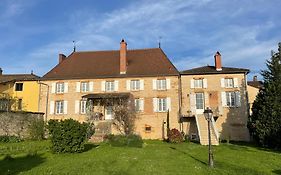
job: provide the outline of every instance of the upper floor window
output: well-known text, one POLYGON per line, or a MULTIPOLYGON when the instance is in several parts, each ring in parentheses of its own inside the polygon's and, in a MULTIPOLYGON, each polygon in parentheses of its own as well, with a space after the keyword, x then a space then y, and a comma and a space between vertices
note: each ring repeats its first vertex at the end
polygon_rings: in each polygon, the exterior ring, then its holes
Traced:
POLYGON ((204 109, 204 93, 195 93, 196 103, 196 109, 204 109))
POLYGON ((157 90, 166 90, 167 88, 167 84, 166 79, 158 79, 156 84, 157 90))
POLYGON ((194 79, 194 88, 203 88, 203 79, 194 79))
POLYGON ((89 92, 89 82, 81 82, 81 92, 89 92))
POLYGON ((115 89, 114 83, 115 85, 114 81, 106 81, 105 84, 105 91, 110 92, 114 91, 115 89))
POLYGON ((233 88, 234 87, 234 83, 233 78, 225 78, 225 87, 228 88, 233 88))
POLYGON ((130 89, 133 90, 140 90, 140 80, 131 80, 130 83, 130 89))
POLYGON ((56 93, 64 93, 64 83, 56 83, 56 93))
POLYGON ((15 86, 15 91, 23 91, 23 83, 16 83, 15 86))
POLYGON ((56 101, 55 104, 55 113, 58 114, 63 114, 64 110, 64 102, 62 101, 56 101))

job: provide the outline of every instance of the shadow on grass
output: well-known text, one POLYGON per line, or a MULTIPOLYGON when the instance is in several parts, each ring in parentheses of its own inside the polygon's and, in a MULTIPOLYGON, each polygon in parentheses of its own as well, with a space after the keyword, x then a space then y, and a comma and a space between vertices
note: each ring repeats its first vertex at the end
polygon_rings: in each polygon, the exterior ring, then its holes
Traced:
POLYGON ((239 150, 243 149, 247 151, 252 151, 254 150, 250 150, 249 147, 251 148, 255 148, 259 150, 264 151, 276 153, 281 153, 281 150, 266 148, 260 146, 252 142, 245 142, 231 141, 230 144, 239 146, 239 148, 233 148, 233 147, 230 149, 235 149, 239 150))
POLYGON ((89 151, 94 148, 98 147, 100 145, 98 145, 91 143, 86 143, 84 146, 84 151, 82 152, 86 152, 89 151))
POLYGON ((178 150, 177 148, 173 147, 169 147, 169 148, 174 150, 180 153, 187 155, 196 161, 204 165, 207 165, 207 163, 195 157, 184 151, 178 150))
POLYGON ((274 170, 272 171, 274 174, 281 175, 281 169, 279 170, 274 170))
POLYGON ((45 161, 45 158, 43 158, 39 155, 35 154, 36 155, 29 155, 22 157, 12 158, 12 157, 8 155, 2 160, 0 160, 0 174, 2 175, 18 174, 22 172, 30 170, 35 167, 39 165, 45 161))

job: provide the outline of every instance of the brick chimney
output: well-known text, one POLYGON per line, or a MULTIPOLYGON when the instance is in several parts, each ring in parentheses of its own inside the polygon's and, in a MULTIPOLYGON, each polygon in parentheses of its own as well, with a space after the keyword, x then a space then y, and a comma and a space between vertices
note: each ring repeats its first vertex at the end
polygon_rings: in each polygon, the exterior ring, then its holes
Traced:
POLYGON ((3 73, 3 71, 1 67, 0 70, 0 77, 3 73))
POLYGON ((123 38, 122 41, 120 43, 120 74, 126 74, 127 68, 127 59, 126 55, 127 49, 127 44, 124 40, 123 38))
POLYGON ((59 63, 63 62, 66 58, 67 57, 63 54, 59 54, 59 63))
POLYGON ((214 57, 215 59, 215 67, 217 71, 222 71, 221 56, 221 54, 217 51, 214 57))

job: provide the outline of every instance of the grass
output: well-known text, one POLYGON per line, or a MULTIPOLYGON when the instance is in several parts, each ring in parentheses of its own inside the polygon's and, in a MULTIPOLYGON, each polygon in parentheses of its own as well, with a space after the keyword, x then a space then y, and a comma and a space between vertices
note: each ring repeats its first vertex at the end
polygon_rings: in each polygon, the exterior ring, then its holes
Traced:
POLYGON ((224 144, 214 147, 215 169, 208 168, 208 148, 194 143, 171 144, 158 141, 154 141, 146 140, 143 148, 121 147, 112 147, 106 144, 97 145, 87 144, 85 152, 77 154, 52 154, 50 148, 50 141, 11 143, 0 144, 0 174, 56 174, 120 174, 124 175, 129 174, 159 174, 163 175, 168 174, 281 174, 281 153, 263 149, 249 145, 243 144, 224 144))

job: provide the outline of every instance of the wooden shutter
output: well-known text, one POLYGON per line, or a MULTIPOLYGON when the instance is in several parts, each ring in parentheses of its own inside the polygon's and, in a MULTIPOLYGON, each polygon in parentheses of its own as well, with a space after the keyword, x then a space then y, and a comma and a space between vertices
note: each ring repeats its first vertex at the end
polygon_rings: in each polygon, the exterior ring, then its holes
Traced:
POLYGON ((140 90, 144 90, 144 80, 140 80, 140 90))
POLYGON ((119 82, 120 81, 116 80, 114 82, 114 90, 117 91, 118 91, 119 87, 118 88, 119 84, 119 82))
POLYGON ((207 107, 209 107, 209 93, 208 92, 204 92, 204 109, 207 107))
POLYGON ((50 101, 50 114, 54 114, 55 110, 55 102, 54 101, 50 101))
POLYGON ((154 112, 158 112, 158 99, 157 98, 153 98, 153 108, 154 112))
POLYGON ((240 93, 238 90, 236 93, 235 91, 235 95, 236 99, 235 97, 236 103, 235 102, 236 106, 236 107, 240 107, 241 105, 241 98, 240 93))
POLYGON ((68 102, 67 101, 63 101, 63 111, 64 109, 63 113, 66 114, 67 114, 68 102))
POLYGON ((144 98, 140 98, 139 101, 140 99, 139 103, 140 101, 140 111, 144 111, 144 98))
POLYGON ((190 87, 193 88, 194 88, 194 79, 191 79, 190 82, 190 87))
POLYGON ((52 83, 51 92, 52 93, 56 93, 56 83, 52 83))
POLYGON ((233 80, 235 89, 236 88, 239 87, 238 80, 238 78, 234 78, 233 80))
POLYGON ((170 89, 171 85, 171 83, 170 79, 166 79, 166 88, 169 89, 170 89))
POLYGON ((130 80, 126 80, 126 88, 129 92, 131 88, 130 87, 130 83, 131 81, 130 80))
POLYGON ((94 86, 94 82, 90 81, 92 82, 89 82, 89 91, 92 92, 93 92, 94 86))
POLYGON ((221 92, 221 100, 223 108, 225 106, 227 106, 226 101, 226 93, 225 92, 221 92))
POLYGON ((166 98, 167 102, 167 110, 171 111, 171 98, 169 97, 166 98))
POLYGON ((155 79, 153 79, 153 90, 157 90, 157 80, 155 79))
POLYGON ((76 92, 80 92, 80 82, 76 82, 76 92))
POLYGON ((67 93, 68 91, 68 83, 64 83, 64 93, 67 93))
POLYGON ((204 78, 203 81, 203 88, 207 88, 207 79, 204 78))
POLYGON ((80 105, 80 101, 79 100, 75 100, 75 114, 78 114, 79 113, 80 105))
POLYGON ((189 97, 190 99, 190 110, 192 114, 196 114, 196 95, 194 93, 190 93, 189 97))
POLYGON ((102 81, 101 84, 101 91, 105 91, 105 81, 102 81))
POLYGON ((221 87, 224 88, 225 86, 225 79, 223 78, 221 78, 221 87))

